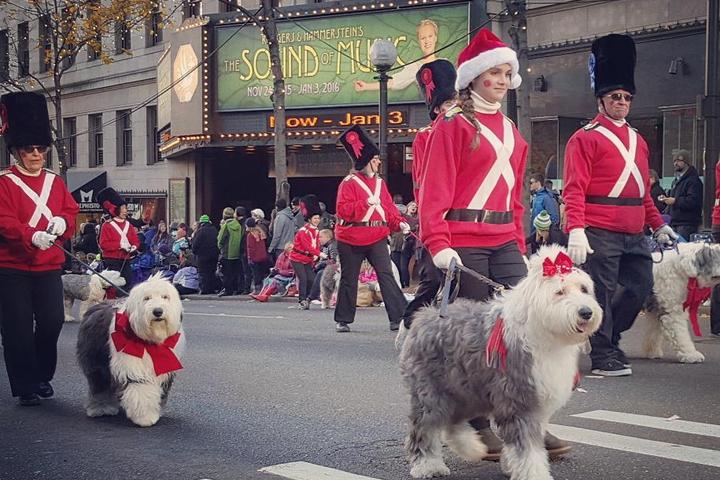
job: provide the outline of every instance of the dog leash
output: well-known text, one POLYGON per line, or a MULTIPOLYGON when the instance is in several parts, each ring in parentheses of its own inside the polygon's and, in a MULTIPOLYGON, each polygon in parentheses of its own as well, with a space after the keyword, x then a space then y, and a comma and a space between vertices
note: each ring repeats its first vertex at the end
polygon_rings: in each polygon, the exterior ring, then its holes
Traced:
POLYGON ((73 258, 84 267, 88 269, 93 272, 93 274, 97 275, 103 280, 126 296, 130 296, 128 292, 119 286, 115 285, 112 281, 109 280, 95 269, 88 264, 81 260, 74 257, 73 253, 64 248, 63 246, 53 241, 52 245, 58 248, 73 258))
POLYGON ((459 293, 460 283, 460 272, 465 273, 486 284, 495 290, 495 292, 503 292, 507 287, 469 268, 457 263, 456 258, 452 258, 445 276, 445 280, 441 294, 439 312, 440 317, 447 318, 447 313, 448 305, 453 302, 459 293), (454 280, 455 284, 454 289, 452 285, 454 280))
POLYGON ((679 254, 678 244, 679 243, 675 241, 668 245, 664 246, 659 243, 652 237, 648 237, 648 242, 650 250, 652 262, 656 264, 662 263, 664 256, 664 252, 669 250, 673 250, 679 254), (660 253, 660 259, 656 262, 652 257, 652 253, 660 253))

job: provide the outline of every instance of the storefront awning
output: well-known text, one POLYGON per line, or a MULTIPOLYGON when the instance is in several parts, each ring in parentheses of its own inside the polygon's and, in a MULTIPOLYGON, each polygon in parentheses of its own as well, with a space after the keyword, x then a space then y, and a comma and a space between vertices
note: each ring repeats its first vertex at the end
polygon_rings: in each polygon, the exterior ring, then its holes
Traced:
POLYGON ((72 169, 67 171, 67 185, 73 197, 80 207, 80 213, 94 213, 103 211, 100 205, 97 201, 97 193, 107 186, 107 173, 104 171, 76 171, 72 169))

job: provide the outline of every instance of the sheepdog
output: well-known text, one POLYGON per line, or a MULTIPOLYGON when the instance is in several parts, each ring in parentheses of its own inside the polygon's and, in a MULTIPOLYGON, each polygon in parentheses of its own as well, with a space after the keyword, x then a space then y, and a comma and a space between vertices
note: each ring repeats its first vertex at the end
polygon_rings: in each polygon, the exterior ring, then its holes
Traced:
POLYGON ((336 297, 341 275, 340 264, 339 262, 328 262, 321 275, 320 286, 321 309, 327 309, 335 304, 336 297))
POLYGON ((102 276, 114 284, 112 285, 96 274, 68 274, 62 275, 65 318, 65 322, 72 322, 76 321, 72 314, 72 309, 75 299, 80 300, 79 315, 82 319, 89 307, 97 304, 108 298, 115 298, 114 294, 110 294, 115 286, 123 287, 126 283, 120 272, 112 270, 106 270, 101 272, 102 276))
POLYGON ((121 406, 129 419, 138 426, 152 426, 158 421, 170 391, 176 371, 182 368, 180 360, 185 347, 185 336, 182 326, 182 303, 177 291, 170 282, 155 274, 148 280, 135 286, 123 304, 116 307, 108 303, 102 303, 90 308, 83 319, 79 329, 77 345, 77 358, 89 384, 89 395, 86 410, 87 416, 92 417, 117 414, 121 406))
POLYGON ((643 355, 647 358, 661 358, 663 354, 663 336, 673 348, 680 363, 700 363, 704 361, 704 355, 696 349, 689 331, 692 317, 697 323, 697 308, 702 301, 702 294, 698 295, 697 288, 710 289, 720 283, 720 246, 701 243, 679 243, 677 251, 671 250, 665 251, 661 262, 654 264, 653 269, 654 284, 653 292, 648 300, 643 321, 646 331, 643 347, 643 355), (697 299, 693 308, 693 297, 697 299))
POLYGON ((513 480, 551 480, 547 454, 544 447, 544 436, 549 419, 570 397, 578 369, 578 357, 581 347, 600 326, 602 311, 594 296, 593 282, 587 274, 574 267, 564 248, 554 245, 544 247, 530 260, 528 276, 512 289, 506 290, 487 302, 478 302, 461 299, 450 305, 445 316, 440 316, 438 309, 430 306, 418 312, 403 344, 400 356, 401 373, 411 396, 410 431, 405 441, 413 478, 427 478, 448 475, 450 471, 443 461, 441 439, 462 458, 479 462, 488 450, 468 421, 481 416, 490 418, 497 433, 505 442, 500 463, 502 470, 513 480))

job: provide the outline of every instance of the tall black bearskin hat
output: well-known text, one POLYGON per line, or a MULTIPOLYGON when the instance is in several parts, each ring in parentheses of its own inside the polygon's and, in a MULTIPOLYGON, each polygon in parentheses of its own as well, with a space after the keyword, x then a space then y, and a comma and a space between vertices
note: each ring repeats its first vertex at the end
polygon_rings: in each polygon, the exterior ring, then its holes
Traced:
POLYGON ((439 59, 423 65, 416 75, 416 80, 427 105, 430 117, 433 121, 437 116, 435 109, 440 107, 443 103, 454 98, 456 94, 455 88, 455 84, 457 76, 455 68, 450 61, 443 59, 439 59))
POLYGON ((362 128, 357 125, 353 125, 340 136, 340 140, 349 155, 353 161, 355 170, 362 170, 370 161, 375 155, 379 155, 379 149, 362 128))
POLYGON ((32 92, 11 92, 0 97, 0 135, 4 135, 7 148, 34 145, 50 146, 52 142, 52 137, 46 100, 43 95, 32 92))
POLYGON ((311 194, 305 196, 300 199, 300 210, 302 214, 306 221, 309 221, 311 217, 322 214, 319 201, 318 196, 311 194))
POLYGON ((636 51, 634 41, 627 35, 611 34, 597 39, 593 42, 588 66, 590 74, 591 84, 596 97, 600 97, 613 90, 622 89, 634 95, 635 91, 634 72, 636 61, 636 51))
POLYGON ((97 195, 97 199, 104 210, 114 217, 119 215, 120 206, 128 204, 112 187, 107 187, 99 192, 97 195))

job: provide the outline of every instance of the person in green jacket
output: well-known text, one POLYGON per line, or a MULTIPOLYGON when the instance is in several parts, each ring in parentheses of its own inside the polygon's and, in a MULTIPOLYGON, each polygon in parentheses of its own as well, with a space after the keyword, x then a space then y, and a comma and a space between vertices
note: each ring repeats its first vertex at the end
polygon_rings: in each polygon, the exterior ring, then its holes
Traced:
POLYGON ((234 218, 224 223, 219 231, 217 239, 221 262, 223 275, 223 289, 218 293, 218 297, 233 295, 243 290, 242 280, 242 263, 241 258, 244 253, 242 248, 245 231, 245 226, 238 219, 238 215, 242 216, 243 207, 236 207, 234 218))

